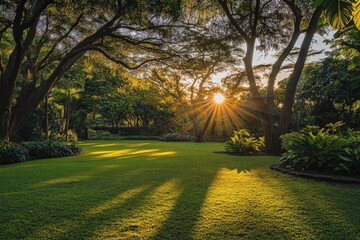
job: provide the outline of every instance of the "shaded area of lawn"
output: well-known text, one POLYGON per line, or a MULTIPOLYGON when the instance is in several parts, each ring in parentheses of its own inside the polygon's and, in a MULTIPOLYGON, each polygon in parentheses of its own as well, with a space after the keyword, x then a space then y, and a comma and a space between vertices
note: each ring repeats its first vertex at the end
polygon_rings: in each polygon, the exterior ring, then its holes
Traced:
POLYGON ((258 157, 234 156, 212 153, 223 149, 223 143, 168 143, 153 141, 88 141, 81 144, 88 154, 82 156, 57 159, 42 160, 0 167, 0 239, 127 239, 250 239, 360 239, 360 190, 359 186, 337 185, 296 178, 271 171, 268 166, 277 161, 278 157, 256 156, 258 157))

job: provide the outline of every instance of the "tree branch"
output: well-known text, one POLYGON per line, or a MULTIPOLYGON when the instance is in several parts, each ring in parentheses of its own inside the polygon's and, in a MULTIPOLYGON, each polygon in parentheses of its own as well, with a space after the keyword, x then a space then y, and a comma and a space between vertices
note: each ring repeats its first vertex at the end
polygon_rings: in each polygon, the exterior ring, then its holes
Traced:
POLYGON ((69 35, 75 28, 80 22, 84 15, 83 13, 79 15, 79 16, 76 20, 71 26, 67 32, 56 41, 55 42, 51 48, 41 61, 40 61, 38 65, 41 66, 44 64, 54 51, 60 42, 62 41, 69 36, 69 35))
POLYGON ((113 57, 104 50, 101 48, 93 45, 88 47, 87 46, 87 50, 91 50, 96 51, 100 53, 108 59, 113 62, 121 65, 128 69, 133 70, 140 68, 142 66, 147 63, 162 60, 169 59, 172 57, 158 58, 154 58, 146 60, 139 64, 134 66, 131 66, 122 60, 113 57))
POLYGON ((218 0, 218 1, 223 9, 228 18, 231 23, 240 34, 245 40, 247 42, 251 41, 250 40, 250 38, 247 34, 238 23, 234 18, 229 9, 227 5, 227 0, 218 0))

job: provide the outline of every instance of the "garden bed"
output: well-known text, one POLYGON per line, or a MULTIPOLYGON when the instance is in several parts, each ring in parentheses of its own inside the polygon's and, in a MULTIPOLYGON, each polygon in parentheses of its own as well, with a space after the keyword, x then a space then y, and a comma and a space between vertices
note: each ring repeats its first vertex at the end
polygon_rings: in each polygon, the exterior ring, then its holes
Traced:
POLYGON ((303 172, 279 167, 278 164, 275 164, 270 167, 273 170, 284 173, 284 174, 288 174, 299 177, 317 180, 331 182, 341 183, 360 184, 360 176, 347 176, 328 174, 312 172, 303 172))

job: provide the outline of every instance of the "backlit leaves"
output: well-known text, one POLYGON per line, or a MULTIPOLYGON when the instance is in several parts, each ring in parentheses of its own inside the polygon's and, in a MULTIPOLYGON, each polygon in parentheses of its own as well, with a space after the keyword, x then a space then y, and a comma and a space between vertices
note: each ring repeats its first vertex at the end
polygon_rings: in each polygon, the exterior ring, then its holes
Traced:
POLYGON ((324 10, 325 17, 330 24, 335 28, 338 29, 342 29, 346 27, 352 19, 353 9, 353 5, 351 1, 345 0, 325 0, 324 2, 325 8, 325 12, 324 10))
POLYGON ((355 2, 353 6, 354 6, 353 16, 353 20, 356 27, 360 30, 360 1, 358 0, 356 1, 358 2, 355 2))

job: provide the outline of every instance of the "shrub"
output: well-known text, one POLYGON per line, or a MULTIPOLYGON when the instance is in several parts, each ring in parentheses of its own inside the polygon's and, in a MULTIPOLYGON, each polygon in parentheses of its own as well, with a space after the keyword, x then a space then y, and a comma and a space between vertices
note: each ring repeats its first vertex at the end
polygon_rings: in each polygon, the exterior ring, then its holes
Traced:
POLYGON ((122 140, 160 140, 160 137, 158 136, 146 136, 140 135, 136 135, 134 136, 121 136, 117 139, 122 140))
POLYGON ((225 148, 226 152, 237 153, 253 153, 262 151, 264 147, 264 142, 263 138, 257 138, 251 135, 247 129, 242 129, 238 131, 234 131, 234 136, 230 138, 230 140, 225 143, 225 148))
POLYGON ((354 131, 351 129, 349 129, 346 134, 347 142, 346 146, 349 148, 354 149, 360 146, 360 131, 354 131))
POLYGON ((146 129, 143 127, 117 127, 99 126, 93 126, 92 128, 97 131, 104 131, 108 132, 112 134, 129 135, 142 135, 146 129))
POLYGON ((84 154, 84 151, 80 148, 82 147, 77 146, 74 142, 70 145, 67 145, 67 147, 71 152, 72 154, 70 155, 74 156, 84 154))
POLYGON ((360 149, 360 138, 359 134, 353 133, 344 135, 339 133, 337 129, 343 125, 335 123, 326 126, 326 128, 322 128, 311 126, 306 127, 298 132, 289 133, 281 136, 283 148, 286 150, 281 159, 279 165, 283 167, 303 171, 333 171, 347 173, 351 173, 360 172, 360 163, 359 159, 360 149))
POLYGON ((43 141, 25 142, 21 144, 28 150, 31 159, 51 158, 68 156, 77 155, 78 155, 82 153, 81 149, 77 146, 73 144, 69 145, 65 145, 65 144, 59 141, 55 140, 51 140, 47 141, 43 141))
POLYGON ((90 128, 87 130, 87 137, 90 141, 91 140, 97 139, 97 136, 96 131, 90 128))
MULTIPOLYGON (((67 139, 65 139, 65 135, 63 134, 61 134, 57 132, 52 132, 50 135, 51 138, 54 139, 58 140, 59 141, 64 141, 67 139)), ((72 130, 68 130, 68 138, 67 140, 70 142, 76 142, 78 139, 76 132, 75 132, 72 130)))
POLYGON ((288 152, 282 156, 281 165, 286 166, 290 166, 295 169, 300 170, 305 170, 334 169, 338 167, 338 157, 342 152, 346 142, 338 136, 333 135, 329 135, 329 133, 323 129, 321 129, 315 134, 310 131, 297 132, 286 134, 281 137, 284 149, 288 152))
POLYGON ((78 136, 77 136, 76 132, 75 132, 72 130, 68 130, 68 141, 71 142, 76 142, 78 140, 78 136))
POLYGON ((19 162, 23 162, 29 160, 36 159, 49 158, 70 156, 82 154, 83 152, 80 147, 76 146, 75 144, 67 145, 57 140, 51 140, 47 141, 35 141, 18 143, 14 143, 0 142, 0 163, 3 164, 19 162))
POLYGON ((109 132, 110 131, 98 130, 88 129, 88 139, 92 140, 96 139, 103 140, 115 140, 119 139, 119 135, 116 135, 109 132))
POLYGON ((0 144, 0 164, 5 164, 19 162, 24 162, 30 159, 28 152, 28 150, 21 145, 16 143, 1 141, 0 144))
POLYGON ((160 137, 158 136, 137 135, 128 135, 122 136, 118 134, 111 134, 111 133, 107 131, 99 130, 96 131, 92 129, 88 129, 88 139, 91 140, 97 139, 102 140, 160 140, 160 137))
POLYGON ((173 133, 169 133, 163 134, 160 139, 160 140, 164 141, 175 142, 187 142, 193 140, 193 137, 189 135, 185 135, 180 133, 174 132, 173 133))
POLYGON ((353 149, 349 148, 345 148, 343 153, 340 155, 339 156, 343 161, 341 167, 347 171, 351 171, 352 170, 356 172, 360 172, 360 146, 358 145, 357 147, 353 149))

